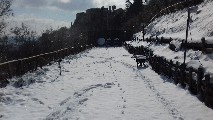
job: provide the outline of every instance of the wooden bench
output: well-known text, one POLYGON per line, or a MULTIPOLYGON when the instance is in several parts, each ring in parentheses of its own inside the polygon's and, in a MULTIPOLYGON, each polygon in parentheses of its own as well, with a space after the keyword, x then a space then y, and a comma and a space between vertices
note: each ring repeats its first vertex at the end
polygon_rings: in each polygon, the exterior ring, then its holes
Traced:
POLYGON ((146 56, 142 55, 134 55, 130 58, 135 58, 136 59, 137 67, 140 67, 145 66, 146 58, 146 56))

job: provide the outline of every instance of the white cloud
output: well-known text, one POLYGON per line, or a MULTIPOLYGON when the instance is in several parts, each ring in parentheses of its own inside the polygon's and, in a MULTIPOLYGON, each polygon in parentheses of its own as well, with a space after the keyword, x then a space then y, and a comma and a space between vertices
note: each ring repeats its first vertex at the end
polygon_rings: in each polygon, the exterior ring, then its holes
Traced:
POLYGON ((53 7, 55 7, 59 9, 71 11, 80 11, 78 10, 84 11, 89 8, 94 7, 100 7, 104 6, 106 7, 110 6, 115 5, 118 7, 124 8, 125 6, 125 0, 14 0, 13 5, 14 7, 19 8, 32 8, 47 9, 53 7))
POLYGON ((72 1, 70 0, 59 0, 63 3, 70 3, 72 1))
POLYGON ((124 8, 125 6, 125 0, 93 0, 93 4, 97 6, 98 7, 105 6, 106 7, 114 5, 118 6, 116 7, 118 8, 124 8))
POLYGON ((12 0, 14 1, 12 7, 14 14, 15 12, 15 17, 9 19, 10 27, 14 27, 16 25, 21 25, 22 22, 28 24, 33 30, 36 29, 40 34, 42 30, 44 30, 50 28, 50 25, 53 29, 57 29, 59 27, 66 26, 70 26, 70 23, 72 21, 75 19, 75 15, 77 12, 81 12, 86 10, 86 9, 105 6, 106 7, 114 5, 116 5, 118 9, 120 7, 124 8, 125 6, 125 0, 12 0))
POLYGON ((8 21, 8 31, 11 27, 12 28, 16 26, 21 26, 22 23, 25 23, 29 28, 30 26, 31 30, 36 30, 39 35, 41 35, 42 32, 46 30, 51 28, 55 30, 61 27, 70 27, 70 23, 68 22, 61 21, 57 21, 52 19, 38 18, 34 16, 23 15, 19 15, 19 16, 9 18, 8 21))

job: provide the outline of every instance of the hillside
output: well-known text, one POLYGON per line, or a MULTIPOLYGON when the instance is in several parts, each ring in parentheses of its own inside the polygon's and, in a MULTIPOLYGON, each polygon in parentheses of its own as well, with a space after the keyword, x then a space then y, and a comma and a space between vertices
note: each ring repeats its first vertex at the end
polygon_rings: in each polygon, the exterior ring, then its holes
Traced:
MULTIPOLYGON (((183 49, 177 48, 181 46, 180 45, 183 39, 185 39, 186 33, 187 9, 183 9, 183 10, 160 17, 155 20, 147 26, 145 38, 158 36, 159 37, 171 37, 174 39, 171 43, 176 45, 177 49, 177 51, 173 51, 169 48, 169 44, 163 45, 157 45, 152 43, 152 44, 146 42, 140 41, 132 41, 128 43, 130 43, 134 46, 140 46, 142 45, 148 47, 153 50, 154 54, 165 57, 167 59, 171 59, 178 62, 183 63, 184 57, 184 53, 183 49)), ((198 5, 198 9, 197 13, 193 13, 192 12, 191 17, 193 21, 194 22, 190 23, 190 28, 189 33, 188 42, 201 42, 201 37, 205 37, 208 43, 212 43, 213 41, 213 10, 212 5, 213 7, 213 2, 209 0, 205 0, 202 4, 198 5)), ((211 73, 213 72, 213 68, 212 61, 213 63, 213 58, 212 54, 205 54, 200 51, 196 51, 188 49, 186 56, 186 63, 188 67, 192 67, 196 69, 199 67, 204 67, 206 71, 211 73)), ((135 34, 135 36, 142 40, 142 32, 140 32, 135 34)))
MULTIPOLYGON (((147 28, 147 33, 146 37, 155 36, 159 36, 170 37, 174 38, 185 39, 186 34, 187 14, 187 9, 186 9, 167 15, 165 15, 156 19, 156 20, 149 24, 147 28)), ((189 38, 192 38, 192 41, 200 40, 202 37, 206 37, 208 39, 212 39, 213 41, 213 10, 212 5, 213 7, 213 2, 210 0, 205 0, 202 4, 198 5, 198 9, 197 12, 193 13, 191 13, 191 17, 192 21, 190 24, 189 34, 189 38)))

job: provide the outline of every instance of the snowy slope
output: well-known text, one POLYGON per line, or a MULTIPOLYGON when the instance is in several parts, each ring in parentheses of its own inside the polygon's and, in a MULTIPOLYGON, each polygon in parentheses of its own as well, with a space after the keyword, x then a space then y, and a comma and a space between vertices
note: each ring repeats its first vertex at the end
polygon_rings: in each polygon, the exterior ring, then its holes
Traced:
MULTIPOLYGON (((168 15, 164 15, 164 16, 158 18, 147 27, 147 33, 146 37, 153 36, 159 36, 170 37, 174 38, 185 39, 186 29, 187 15, 187 9, 185 9, 168 15)), ((198 4, 198 9, 196 13, 191 13, 191 18, 193 22, 190 23, 190 27, 189 32, 190 32, 189 39, 193 41, 200 41, 202 37, 205 37, 210 40, 213 41, 213 1, 211 0, 205 0, 205 2, 199 5, 198 4)))
POLYGON ((137 69, 136 62, 132 59, 130 54, 123 48, 96 48, 74 56, 70 56, 63 60, 62 65, 62 76, 59 75, 59 69, 56 63, 39 70, 34 73, 28 73, 20 78, 14 78, 11 81, 22 79, 26 81, 34 81, 34 83, 25 86, 21 88, 15 88, 12 84, 6 87, 0 89, 0 119, 5 120, 38 120, 42 119, 51 120, 55 119, 72 120, 170 120, 174 119, 185 120, 211 120, 213 115, 213 110, 208 108, 194 96, 193 96, 186 90, 174 85, 170 80, 158 75, 148 66, 141 69, 137 69))
MULTIPOLYGON (((149 36, 155 37, 156 35, 159 37, 163 36, 164 37, 171 37, 174 39, 172 42, 174 45, 179 46, 186 35, 187 8, 185 9, 180 11, 166 15, 163 16, 158 18, 147 26, 146 36, 144 37, 151 37, 149 36)), ((213 43, 213 1, 211 0, 205 0, 202 4, 198 5, 198 9, 196 13, 191 13, 191 18, 193 21, 190 25, 189 33, 188 42, 201 42, 201 37, 205 37, 208 43, 213 43)), ((211 75, 213 78, 213 55, 211 54, 204 54, 200 51, 187 50, 187 55, 186 62, 188 66, 191 66, 196 69, 200 67, 204 67, 211 75)), ((146 46, 153 50, 155 55, 163 56, 168 60, 172 59, 174 61, 178 61, 183 64, 184 56, 184 51, 179 51, 175 52, 169 49, 169 45, 157 45, 144 42, 135 41, 133 42, 128 42, 135 46, 139 46, 141 45, 146 46)), ((134 35, 140 39, 142 39, 142 32, 138 33, 134 35)))

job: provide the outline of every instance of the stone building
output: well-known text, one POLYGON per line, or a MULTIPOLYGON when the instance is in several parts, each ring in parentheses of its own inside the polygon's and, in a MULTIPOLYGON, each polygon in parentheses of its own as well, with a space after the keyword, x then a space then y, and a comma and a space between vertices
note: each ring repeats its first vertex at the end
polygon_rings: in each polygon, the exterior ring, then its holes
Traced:
POLYGON ((104 6, 100 8, 91 8, 86 10, 86 12, 77 13, 76 16, 76 20, 74 21, 73 28, 74 29, 80 33, 82 33, 87 34, 88 42, 89 43, 97 44, 96 40, 99 38, 103 38, 107 39, 109 38, 113 40, 113 39, 117 38, 120 40, 124 41, 124 36, 128 36, 123 34, 128 34, 129 32, 128 30, 124 30, 122 27, 123 20, 125 19, 125 12, 122 8, 116 9, 116 6, 109 6, 109 8, 105 8, 104 6))

